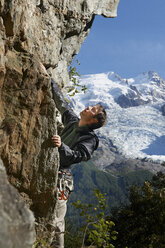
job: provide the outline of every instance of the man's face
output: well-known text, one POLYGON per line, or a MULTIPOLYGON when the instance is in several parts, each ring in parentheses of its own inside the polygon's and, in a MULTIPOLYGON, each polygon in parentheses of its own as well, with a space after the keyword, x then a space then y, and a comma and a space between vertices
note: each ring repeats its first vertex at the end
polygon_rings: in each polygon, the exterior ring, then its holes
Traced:
POLYGON ((86 108, 80 113, 81 119, 85 120, 87 122, 93 123, 98 121, 96 120, 98 119, 94 118, 96 114, 97 115, 100 111, 100 109, 98 105, 93 105, 95 106, 89 106, 86 108))

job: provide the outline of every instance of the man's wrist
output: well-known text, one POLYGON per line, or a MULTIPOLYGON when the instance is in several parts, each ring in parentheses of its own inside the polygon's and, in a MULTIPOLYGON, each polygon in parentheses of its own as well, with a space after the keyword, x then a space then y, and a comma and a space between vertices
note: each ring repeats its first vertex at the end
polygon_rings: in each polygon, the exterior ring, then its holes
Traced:
POLYGON ((63 142, 61 142, 61 144, 58 148, 60 151, 63 147, 63 142))

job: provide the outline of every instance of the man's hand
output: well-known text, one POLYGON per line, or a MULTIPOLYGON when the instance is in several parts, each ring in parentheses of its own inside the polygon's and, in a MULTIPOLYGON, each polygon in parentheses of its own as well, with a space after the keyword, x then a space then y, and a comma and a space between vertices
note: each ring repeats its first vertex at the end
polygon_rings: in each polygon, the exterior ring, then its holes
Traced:
POLYGON ((61 139, 59 135, 54 135, 52 138, 52 143, 53 143, 55 147, 60 147, 61 145, 61 139))

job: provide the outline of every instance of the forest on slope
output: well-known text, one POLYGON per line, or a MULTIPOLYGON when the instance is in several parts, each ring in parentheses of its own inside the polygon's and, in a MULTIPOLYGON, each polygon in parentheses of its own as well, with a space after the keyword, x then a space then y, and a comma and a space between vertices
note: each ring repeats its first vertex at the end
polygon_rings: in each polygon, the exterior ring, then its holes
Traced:
POLYGON ((98 170, 90 160, 89 162, 80 164, 73 167, 72 172, 74 176, 74 191, 72 192, 68 201, 68 207, 67 216, 66 220, 72 224, 76 228, 82 224, 82 218, 80 217, 78 212, 76 212, 74 206, 71 204, 79 199, 83 203, 96 203, 96 199, 94 195, 94 189, 98 189, 102 193, 106 193, 106 197, 107 203, 109 207, 109 211, 115 207, 119 207, 119 206, 129 204, 129 195, 128 191, 131 186, 142 185, 144 181, 152 179, 153 174, 146 170, 139 170, 135 171, 129 170, 124 170, 120 173, 120 177, 103 171, 98 170))
POLYGON ((103 248, 101 247, 111 248, 165 248, 165 238, 164 234, 165 228, 164 224, 165 216, 165 173, 159 172, 149 180, 147 180, 140 186, 132 186, 129 190, 129 203, 126 205, 120 206, 112 210, 111 213, 104 214, 102 211, 108 207, 104 203, 105 195, 95 190, 95 195, 98 201, 94 204, 82 204, 82 201, 79 201, 74 205, 79 212, 81 217, 85 215, 84 228, 81 223, 81 229, 75 231, 72 226, 68 224, 68 231, 67 229, 65 248, 90 247, 103 248))

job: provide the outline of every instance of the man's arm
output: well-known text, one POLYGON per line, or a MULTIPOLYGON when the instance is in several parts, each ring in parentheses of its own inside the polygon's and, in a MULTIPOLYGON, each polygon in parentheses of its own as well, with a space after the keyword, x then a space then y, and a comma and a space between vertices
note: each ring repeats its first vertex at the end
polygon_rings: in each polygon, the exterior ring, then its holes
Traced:
POLYGON ((64 125, 70 121, 78 120, 78 118, 76 114, 74 113, 72 109, 69 105, 64 98, 64 97, 60 89, 53 79, 51 77, 51 82, 53 98, 56 105, 56 106, 60 112, 62 116, 62 120, 64 125))
POLYGON ((55 82, 53 78, 51 78, 51 83, 52 89, 53 99, 56 105, 56 106, 62 115, 66 110, 70 109, 70 106, 69 105, 64 98, 63 94, 60 89, 56 82, 55 82))
POLYGON ((64 169, 75 163, 79 163, 80 162, 89 160, 91 157, 93 152, 96 148, 96 141, 94 137, 90 139, 92 139, 93 140, 88 140, 77 145, 74 149, 70 149, 69 146, 68 146, 62 142, 60 136, 56 135, 55 134, 52 138, 52 143, 53 141, 54 146, 59 148, 60 157, 60 161, 64 169))
POLYGON ((70 147, 63 143, 62 143, 59 149, 60 158, 60 162, 63 168, 66 168, 73 164, 82 162, 83 161, 88 161, 91 157, 91 155, 83 146, 79 145, 73 150, 69 148, 70 147))

